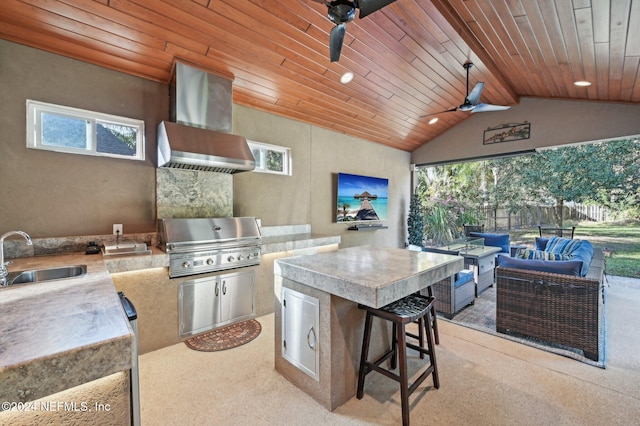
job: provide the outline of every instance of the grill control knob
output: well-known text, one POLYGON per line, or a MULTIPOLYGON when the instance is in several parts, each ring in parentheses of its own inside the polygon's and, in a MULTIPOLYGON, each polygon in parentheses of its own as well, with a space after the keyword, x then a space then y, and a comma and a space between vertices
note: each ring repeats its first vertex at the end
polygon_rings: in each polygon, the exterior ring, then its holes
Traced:
POLYGON ((247 256, 247 260, 250 260, 254 257, 253 256, 250 252, 247 256))
POLYGON ((239 255, 238 257, 238 261, 242 261, 244 258, 244 256, 243 255, 239 255))
POLYGON ((207 265, 213 265, 214 263, 213 259, 211 258, 210 258, 206 260, 207 265))
POLYGON ((228 262, 233 262, 235 260, 233 256, 230 256, 227 258, 228 262))
POLYGON ((191 265, 190 262, 186 261, 182 263, 182 267, 183 269, 187 269, 190 268, 191 265))

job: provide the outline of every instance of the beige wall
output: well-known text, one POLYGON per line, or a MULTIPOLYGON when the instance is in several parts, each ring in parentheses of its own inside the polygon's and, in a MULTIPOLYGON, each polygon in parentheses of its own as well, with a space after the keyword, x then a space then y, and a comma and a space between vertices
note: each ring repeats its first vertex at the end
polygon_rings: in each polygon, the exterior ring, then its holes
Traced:
POLYGON ((341 247, 369 244, 391 247, 404 247, 410 188, 409 153, 267 113, 235 105, 234 116, 234 131, 250 140, 290 147, 292 151, 293 165, 293 176, 281 176, 262 173, 247 173, 234 175, 234 215, 239 216, 254 216, 262 219, 262 225, 311 224, 312 232, 341 236, 341 247), (335 223, 336 195, 336 178, 338 172, 365 175, 389 179, 389 217, 386 223, 390 228, 374 231, 347 231, 348 225, 335 223))
POLYGON ((0 233, 20 228, 34 237, 53 237, 112 233, 112 223, 125 223, 125 232, 147 231, 149 227, 155 228, 155 202, 156 124, 168 114, 167 86, 9 42, 0 39, 0 130, 0 233), (145 120, 146 158, 145 162, 109 158, 57 153, 26 148, 26 99, 35 100, 145 120))
POLYGON ((613 138, 640 135, 640 104, 609 103, 599 102, 542 99, 534 98, 522 98, 520 104, 506 111, 471 114, 468 119, 413 152, 411 162, 418 165, 453 160, 474 158, 560 145, 602 140, 613 138), (483 133, 487 128, 509 123, 521 123, 526 121, 531 123, 531 138, 524 140, 483 145, 483 133))
MULTIPOLYGON (((149 81, 35 49, 0 40, 0 57, 11 59, 0 62, 0 126, 0 224, 0 233, 18 229, 26 231, 34 238, 110 234, 112 223, 124 223, 124 233, 155 231, 156 213, 156 125, 168 117, 169 103, 167 85, 149 81), (26 98, 145 120, 146 130, 146 158, 144 162, 41 151, 26 148, 25 120, 26 98)), ((343 247, 362 244, 374 244, 403 247, 406 233, 406 215, 410 188, 409 153, 234 104, 234 132, 251 140, 292 147, 293 177, 256 173, 233 174, 233 216, 255 216, 262 219, 264 225, 311 224, 313 232, 342 235, 343 247), (335 174, 342 172, 388 178, 390 183, 389 229, 366 232, 346 231, 347 225, 335 223, 335 174)))

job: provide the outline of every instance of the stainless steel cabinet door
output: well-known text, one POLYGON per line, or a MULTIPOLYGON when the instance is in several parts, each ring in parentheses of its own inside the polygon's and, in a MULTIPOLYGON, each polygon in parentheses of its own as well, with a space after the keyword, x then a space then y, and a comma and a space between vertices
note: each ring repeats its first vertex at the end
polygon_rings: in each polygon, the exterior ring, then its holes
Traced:
POLYGON ((221 304, 220 311, 221 309, 221 325, 228 324, 242 320, 252 318, 255 314, 255 305, 254 301, 255 287, 255 275, 254 271, 220 275, 221 304))
POLYGON ((283 288, 282 319, 282 350, 283 358, 290 362, 310 376, 319 382, 319 300, 288 288, 283 288))
POLYGON ((180 338, 187 337, 219 327, 255 317, 255 271, 251 271, 232 273, 184 281, 180 283, 179 302, 180 338))
POLYGON ((207 278, 185 281, 180 284, 179 299, 180 337, 184 337, 196 334, 211 329, 213 325, 221 321, 221 317, 219 297, 221 295, 220 282, 218 277, 207 278))

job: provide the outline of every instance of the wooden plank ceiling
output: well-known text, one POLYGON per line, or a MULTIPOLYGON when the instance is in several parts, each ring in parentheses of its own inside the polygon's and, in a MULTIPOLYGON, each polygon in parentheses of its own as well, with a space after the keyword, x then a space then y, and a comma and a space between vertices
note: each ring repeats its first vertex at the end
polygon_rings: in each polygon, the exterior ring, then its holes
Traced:
POLYGON ((640 0, 399 0, 366 17, 349 22, 340 61, 331 63, 328 57, 329 33, 334 25, 327 17, 327 6, 311 0, 6 0, 0 1, 0 34, 1 38, 161 82, 169 82, 174 61, 181 60, 233 79, 234 102, 411 152, 470 115, 459 111, 439 115, 439 121, 431 126, 425 116, 455 107, 463 102, 466 90, 465 60, 472 60, 471 87, 478 81, 486 82, 480 102, 514 106, 522 96, 640 103, 640 77, 638 73, 640 54, 640 0), (343 85, 338 80, 347 70, 355 74, 353 82, 343 85), (590 80, 591 87, 576 87, 573 81, 590 80))

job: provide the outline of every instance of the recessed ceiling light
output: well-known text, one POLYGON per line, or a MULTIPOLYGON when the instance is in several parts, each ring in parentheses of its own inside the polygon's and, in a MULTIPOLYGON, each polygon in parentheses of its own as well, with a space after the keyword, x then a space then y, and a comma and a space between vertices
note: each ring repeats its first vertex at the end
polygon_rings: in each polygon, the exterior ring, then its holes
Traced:
POLYGON ((430 121, 429 119, 428 125, 429 123, 430 125, 435 124, 438 120, 438 118, 436 117, 434 119, 433 117, 430 121))
POLYGON ((340 81, 342 84, 346 84, 352 81, 354 77, 354 76, 353 72, 346 72, 340 77, 340 81))
POLYGON ((585 81, 578 81, 574 82, 574 85, 582 87, 587 87, 591 85, 591 82, 585 81))

